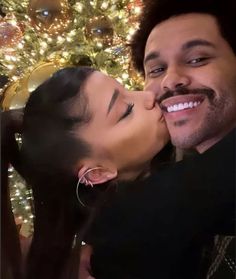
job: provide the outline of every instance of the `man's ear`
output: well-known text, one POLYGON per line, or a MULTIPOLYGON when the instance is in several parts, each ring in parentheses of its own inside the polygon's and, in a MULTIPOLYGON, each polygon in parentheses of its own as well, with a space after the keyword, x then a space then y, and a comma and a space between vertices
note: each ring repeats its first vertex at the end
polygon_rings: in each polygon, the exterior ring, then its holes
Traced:
POLYGON ((89 168, 85 166, 81 167, 78 173, 78 177, 81 179, 81 183, 96 185, 97 184, 101 184, 109 181, 116 178, 117 176, 117 170, 112 170, 108 168, 105 168, 101 166, 97 167, 89 168))

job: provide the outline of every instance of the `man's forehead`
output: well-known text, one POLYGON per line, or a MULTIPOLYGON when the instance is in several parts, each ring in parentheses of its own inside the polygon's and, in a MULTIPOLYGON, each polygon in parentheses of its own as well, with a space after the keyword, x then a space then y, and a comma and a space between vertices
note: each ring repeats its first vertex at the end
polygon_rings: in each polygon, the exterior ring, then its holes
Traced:
POLYGON ((204 14, 199 14, 189 14, 176 16, 168 19, 156 25, 152 30, 147 40, 145 48, 145 57, 154 51, 160 54, 161 48, 167 49, 171 48, 172 49, 176 46, 183 47, 180 45, 188 44, 189 41, 201 40, 210 42, 215 40, 220 34, 214 17, 210 15, 204 14))

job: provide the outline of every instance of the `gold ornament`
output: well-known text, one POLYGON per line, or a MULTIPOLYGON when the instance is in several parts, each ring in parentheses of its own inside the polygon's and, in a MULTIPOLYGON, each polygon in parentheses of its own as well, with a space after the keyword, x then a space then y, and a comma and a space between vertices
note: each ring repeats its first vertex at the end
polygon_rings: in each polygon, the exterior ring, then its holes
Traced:
POLYGON ((58 66, 52 62, 40 62, 42 63, 38 64, 30 74, 28 77, 27 82, 27 88, 30 93, 33 91, 42 83, 47 79, 55 72, 59 69, 59 66, 58 66))
POLYGON ((18 43, 19 43, 22 38, 22 32, 18 25, 7 21, 1 20, 0 21, 0 50, 7 51, 7 52, 14 51, 14 49, 18 43))
POLYGON ((47 79, 56 71, 60 68, 60 67, 51 62, 42 62, 34 68, 34 70, 27 76, 22 79, 16 81, 12 83, 8 86, 6 88, 3 92, 2 100, 2 106, 3 110, 6 110, 20 108, 24 107, 30 93, 34 90, 42 83, 47 79))
POLYGON ((26 79, 20 79, 22 80, 18 80, 10 84, 4 91, 3 95, 3 99, 2 106, 3 110, 16 109, 24 107, 29 95, 26 85, 26 79))
POLYGON ((38 30, 42 32, 46 32, 50 34, 58 34, 66 29, 69 23, 70 23, 71 11, 67 0, 30 0, 28 10, 29 16, 32 22, 32 25, 38 30))
POLYGON ((103 45, 105 47, 112 45, 113 41, 113 27, 111 22, 107 17, 103 16, 98 16, 89 20, 88 25, 87 23, 86 28, 85 30, 87 39, 94 41, 95 43, 99 43, 103 45))

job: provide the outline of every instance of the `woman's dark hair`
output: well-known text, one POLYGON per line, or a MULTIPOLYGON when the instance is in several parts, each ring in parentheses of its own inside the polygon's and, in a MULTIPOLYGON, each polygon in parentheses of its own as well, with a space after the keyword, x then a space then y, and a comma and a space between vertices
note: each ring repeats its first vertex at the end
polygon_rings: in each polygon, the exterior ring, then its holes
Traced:
POLYGON ((162 0, 145 0, 142 14, 140 17, 140 27, 135 34, 131 43, 132 57, 133 62, 136 69, 144 74, 143 62, 145 50, 146 43, 149 36, 153 28, 157 25, 173 16, 176 16, 189 13, 203 13, 211 15, 215 17, 218 23, 219 28, 221 33, 224 38, 229 44, 236 55, 236 38, 234 28, 235 21, 236 1, 234 0, 162 0))
POLYGON ((28 257, 26 271, 26 279, 49 278, 78 278, 77 270, 72 271, 68 268, 71 257, 72 246, 75 235, 83 223, 88 212, 82 211, 76 198, 75 192, 77 180, 75 165, 78 160, 89 154, 90 150, 89 146, 79 138, 77 131, 79 127, 87 123, 92 117, 88 110, 88 106, 86 97, 83 93, 83 86, 87 79, 95 70, 87 67, 81 67, 79 68, 66 68, 57 72, 49 79, 37 88, 31 95, 25 107, 23 123, 23 138, 21 152, 22 161, 24 169, 23 173, 26 180, 31 186, 33 191, 35 220, 34 221, 34 233, 31 248, 28 257))
POLYGON ((18 173, 22 175, 22 170, 21 165, 18 145, 15 138, 15 133, 20 133, 20 125, 22 118, 22 112, 18 110, 8 111, 1 112, 1 278, 14 279, 22 279, 22 270, 23 256, 21 252, 20 241, 19 236, 15 222, 14 215, 12 209, 10 192, 9 183, 8 172, 9 164, 11 164, 18 173))
MULTIPOLYGON (((90 146, 79 138, 79 127, 89 122, 92 116, 89 112, 87 98, 83 92, 83 88, 87 79, 95 70, 85 67, 79 68, 67 68, 59 71, 35 90, 31 95, 25 107, 23 123, 23 135, 21 153, 23 167, 23 174, 26 180, 31 186, 33 191, 35 220, 34 221, 34 232, 31 249, 28 256, 26 272, 26 279, 56 279, 64 278, 77 279, 78 273, 77 269, 79 261, 78 249, 71 249, 76 234, 80 234, 76 241, 79 248, 83 235, 94 215, 99 210, 97 206, 93 213, 84 210, 79 204, 76 197, 77 174, 75 168, 77 161, 90 154, 90 146)), ((168 145, 159 157, 162 162, 170 155, 171 149, 168 145)), ((103 190, 108 198, 114 193, 111 186, 107 191, 107 185, 97 187, 103 190)), ((153 167, 157 161, 153 160, 153 167)))

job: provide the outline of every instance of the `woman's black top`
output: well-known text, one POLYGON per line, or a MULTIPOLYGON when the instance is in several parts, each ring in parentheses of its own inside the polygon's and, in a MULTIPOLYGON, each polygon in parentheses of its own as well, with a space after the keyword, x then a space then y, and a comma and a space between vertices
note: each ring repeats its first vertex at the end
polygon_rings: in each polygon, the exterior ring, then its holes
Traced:
POLYGON ((210 236, 217 234, 234 234, 235 222, 235 183, 236 179, 235 154, 235 130, 220 142, 201 155, 197 155, 181 162, 170 165, 166 168, 159 171, 145 180, 138 182, 119 185, 116 193, 112 199, 104 205, 94 223, 90 232, 90 243, 93 247, 94 253, 91 259, 93 273, 96 279, 144 279, 151 278, 164 279, 168 278, 179 279, 185 279, 199 278, 199 267, 205 241, 210 236))

